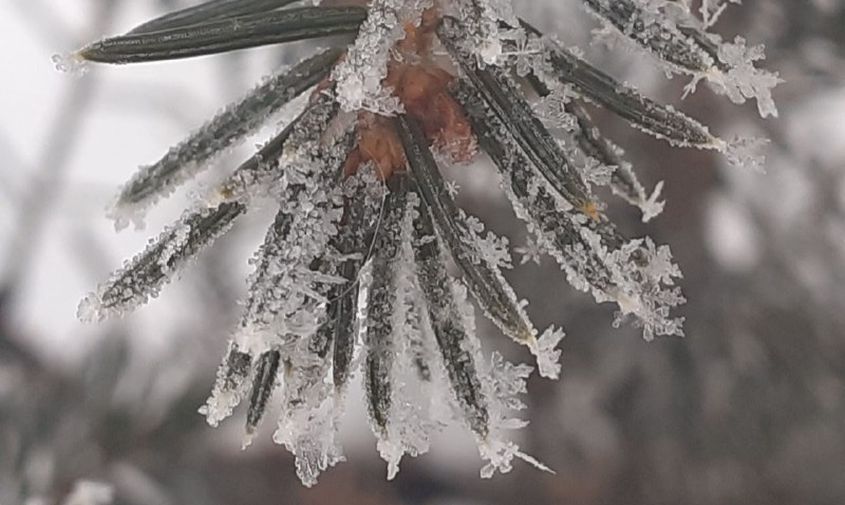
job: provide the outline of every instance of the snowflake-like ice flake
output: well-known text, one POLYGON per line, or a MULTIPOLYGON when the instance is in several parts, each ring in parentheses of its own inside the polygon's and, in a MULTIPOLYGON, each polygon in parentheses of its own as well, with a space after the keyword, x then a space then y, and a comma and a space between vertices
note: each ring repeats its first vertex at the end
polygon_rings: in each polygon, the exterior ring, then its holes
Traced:
POLYGON ((783 82, 776 73, 756 68, 755 63, 765 58, 764 45, 747 46, 744 37, 737 36, 733 42, 722 43, 719 47, 718 56, 719 60, 729 68, 727 72, 715 74, 707 80, 720 92, 726 94, 731 101, 738 104, 744 103, 746 99, 756 99, 758 111, 761 117, 778 117, 778 111, 772 96, 772 89, 783 82))

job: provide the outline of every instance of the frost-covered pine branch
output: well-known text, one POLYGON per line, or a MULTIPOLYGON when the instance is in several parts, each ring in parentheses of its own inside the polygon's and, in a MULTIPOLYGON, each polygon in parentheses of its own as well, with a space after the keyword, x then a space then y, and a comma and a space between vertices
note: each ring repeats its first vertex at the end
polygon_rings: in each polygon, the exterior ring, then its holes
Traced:
MULTIPOLYGON (((239 101, 227 107, 148 168, 144 166, 123 190, 113 213, 122 221, 133 218, 279 115, 296 116, 199 203, 82 302, 79 315, 88 320, 120 315, 147 301, 259 200, 267 200, 278 210, 254 259, 243 311, 202 412, 214 427, 246 402, 248 446, 276 391, 283 407, 273 439, 295 455, 297 476, 310 487, 321 473, 345 458, 336 436, 350 381, 357 375, 364 384, 368 416, 391 479, 405 456, 426 453, 432 435, 450 422, 462 424, 477 442, 485 477, 510 470, 515 457, 547 471, 544 465, 520 450, 508 433, 527 424, 515 417, 531 366, 511 364, 481 348, 472 301, 505 335, 529 348, 543 377, 558 377, 562 329, 552 327, 540 332, 530 321, 526 304, 506 280, 504 271, 512 267, 509 243, 457 205, 443 160, 457 165, 486 156, 495 167, 511 205, 533 238, 532 252, 552 256, 573 288, 618 308, 614 326, 630 319, 648 341, 658 335, 683 335, 682 320, 673 310, 685 300, 676 282, 682 276, 667 247, 647 237, 630 238, 606 215, 600 186, 639 208, 644 222, 661 213, 661 184, 648 193, 620 149, 596 127, 583 104, 605 109, 634 127, 679 148, 711 149, 741 163, 747 141, 725 141, 700 122, 616 80, 522 18, 508 0, 350 0, 295 7, 287 0, 212 0, 147 22, 122 35, 94 42, 68 59, 120 63, 176 59, 333 35, 332 47, 274 74, 239 101)), ((738 38, 729 43, 709 30, 727 3, 706 1, 697 13, 687 3, 656 0, 582 0, 607 30, 654 56, 669 71, 692 76, 689 92, 701 79, 738 104, 754 98, 763 117, 777 115, 770 91, 779 81, 776 74, 757 68, 763 52, 738 38)))

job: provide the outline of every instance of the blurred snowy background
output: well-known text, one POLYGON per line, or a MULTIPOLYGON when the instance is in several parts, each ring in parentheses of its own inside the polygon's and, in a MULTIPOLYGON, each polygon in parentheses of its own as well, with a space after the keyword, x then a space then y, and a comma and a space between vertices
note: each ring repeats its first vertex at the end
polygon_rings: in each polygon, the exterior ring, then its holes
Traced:
MULTIPOLYGON (((519 293, 530 300, 533 318, 540 328, 551 322, 567 327, 561 382, 531 378, 528 427, 523 434, 522 447, 557 471, 553 477, 523 465, 489 482, 478 477, 480 462, 469 436, 448 432, 425 457, 405 460, 396 481, 387 482, 361 407, 351 406, 345 422, 347 462, 326 473, 314 489, 304 489, 294 475, 291 458, 264 433, 249 451, 240 451, 240 421, 212 431, 195 411, 209 392, 248 270, 247 260, 271 216, 257 213, 219 243, 155 301, 123 321, 85 327, 74 317, 78 300, 177 214, 189 193, 168 201, 153 213, 145 230, 115 233, 103 210, 138 165, 148 163, 279 64, 297 59, 296 49, 259 49, 224 56, 127 67, 98 67, 81 77, 56 72, 50 58, 101 36, 125 30, 160 12, 189 4, 175 0, 0 0, 0 277, 0 505, 69 503, 74 491, 99 499, 102 488, 78 486, 81 479, 108 484, 115 503, 161 505, 188 503, 221 504, 560 504, 839 504, 845 498, 845 0, 751 0, 728 10, 715 31, 767 45, 767 66, 787 81, 774 92, 782 118, 759 121, 753 103, 739 108, 703 89, 681 103, 683 80, 668 81, 646 58, 589 45, 591 23, 574 0, 518 0, 521 14, 565 41, 586 48, 589 60, 663 101, 674 102, 727 138, 736 133, 770 137, 766 175, 734 169, 710 152, 674 150, 599 113, 606 134, 624 146, 639 172, 651 185, 665 179, 666 211, 646 226, 631 207, 610 208, 615 220, 632 236, 647 234, 670 245, 684 273, 686 336, 644 343, 634 329, 612 329, 612 311, 569 289, 552 263, 519 267, 509 275, 519 293)), ((464 206, 518 245, 525 239, 488 171, 468 170, 456 174, 464 206)), ((481 326, 487 342, 516 361, 529 359, 488 325, 481 326)))

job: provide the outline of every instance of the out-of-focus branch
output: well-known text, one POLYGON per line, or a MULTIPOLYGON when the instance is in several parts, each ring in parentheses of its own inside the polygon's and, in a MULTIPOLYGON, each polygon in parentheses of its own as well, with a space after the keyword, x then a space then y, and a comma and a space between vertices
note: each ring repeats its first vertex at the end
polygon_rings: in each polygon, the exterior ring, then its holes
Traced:
POLYGON ((25 164, 10 140, 4 134, 0 133, 0 153, 3 153, 3 159, 0 165, 0 209, 12 206, 18 200, 21 189, 20 177, 15 175, 15 172, 21 172, 25 164))
MULTIPOLYGON (((50 8, 43 0, 11 1, 12 6, 17 9, 21 16, 43 40, 48 47, 61 48, 67 48, 73 46, 76 41, 68 25, 57 15, 57 10, 50 8)), ((113 3, 111 0, 107 0, 101 3, 113 3)))
MULTIPOLYGON (((35 165, 35 170, 17 209, 17 232, 13 234, 8 246, 5 265, 0 266, 0 290, 7 294, 6 303, 12 303, 27 272, 31 261, 41 242, 44 228, 64 185, 64 178, 70 155, 81 134, 83 121, 97 85, 97 72, 91 72, 70 83, 61 101, 53 123, 43 144, 42 155, 35 165)), ((97 34, 105 32, 113 20, 119 0, 102 0, 90 33, 97 34)), ((36 21, 36 25, 42 21, 40 17, 36 21)))

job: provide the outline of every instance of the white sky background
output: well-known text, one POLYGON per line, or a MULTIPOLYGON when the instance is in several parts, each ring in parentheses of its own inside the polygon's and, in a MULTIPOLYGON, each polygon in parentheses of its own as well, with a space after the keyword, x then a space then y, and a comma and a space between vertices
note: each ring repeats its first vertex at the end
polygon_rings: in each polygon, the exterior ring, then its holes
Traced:
MULTIPOLYGON (((78 322, 75 315, 78 300, 119 263, 142 249, 147 239, 180 213, 179 199, 173 199, 152 212, 145 231, 130 230, 116 234, 110 221, 105 218, 105 211, 118 189, 140 165, 153 161, 223 105, 223 85, 237 94, 246 90, 270 68, 257 52, 253 52, 243 74, 223 84, 221 66, 211 58, 132 66, 95 66, 83 79, 96 78, 95 96, 80 124, 81 134, 63 171, 66 182, 54 204, 42 242, 26 273, 25 291, 19 307, 20 332, 37 341, 52 357, 66 362, 82 352, 87 337, 98 332, 78 322), (107 254, 101 259, 86 257, 74 236, 81 230, 95 238, 94 247, 107 254), (60 343, 61 351, 55 350, 48 343, 60 343), (98 273, 85 264, 93 260, 98 273)), ((0 67, 5 75, 0 82, 0 132, 2 155, 0 159, 0 182, 11 187, 26 188, 41 164, 52 122, 71 84, 80 76, 57 72, 50 56, 71 51, 85 41, 107 34, 91 34, 88 23, 93 16, 94 0, 43 0, 52 14, 66 24, 73 38, 66 47, 55 47, 63 40, 60 34, 47 40, 18 3, 23 0, 5 0, 0 5, 0 37, 7 49, 0 54, 0 67)), ((119 8, 112 32, 118 33, 153 15, 144 8, 149 2, 126 2, 119 8)), ((3 193, 0 224, 0 255, 6 260, 10 233, 17 233, 14 203, 3 193)), ((162 316, 166 303, 154 303, 155 309, 141 312, 131 323, 149 325, 151 312, 159 312, 159 319, 185 317, 183 309, 162 316)), ((170 289, 162 295, 168 300, 170 289)))

